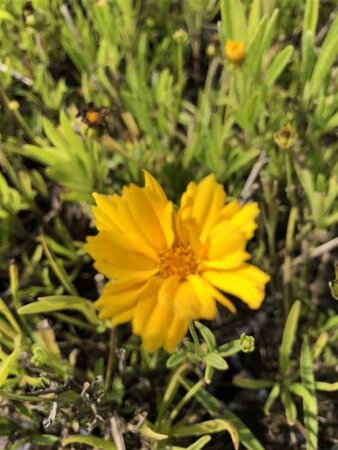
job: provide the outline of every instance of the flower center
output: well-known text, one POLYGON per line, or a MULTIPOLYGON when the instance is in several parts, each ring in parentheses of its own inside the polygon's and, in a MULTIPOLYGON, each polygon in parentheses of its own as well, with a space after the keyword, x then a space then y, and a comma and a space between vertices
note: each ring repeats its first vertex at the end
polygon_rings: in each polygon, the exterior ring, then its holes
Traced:
POLYGON ((168 277, 173 275, 177 275, 181 277, 185 277, 190 274, 195 273, 198 265, 196 256, 192 250, 190 246, 186 246, 179 244, 174 244, 172 247, 165 251, 160 254, 159 272, 161 276, 168 277))

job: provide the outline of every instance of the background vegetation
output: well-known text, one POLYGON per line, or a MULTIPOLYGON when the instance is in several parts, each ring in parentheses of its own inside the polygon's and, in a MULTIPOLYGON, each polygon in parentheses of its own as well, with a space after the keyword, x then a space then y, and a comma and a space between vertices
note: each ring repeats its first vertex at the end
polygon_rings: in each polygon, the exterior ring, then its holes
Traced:
POLYGON ((337 87, 338 18, 335 0, 181 0, 33 0, 0 0, 0 295, 0 447, 7 449, 97 448, 102 449, 279 449, 337 449, 337 414, 338 286, 334 269, 338 215, 337 87), (163 352, 147 355, 127 325, 111 331, 108 324, 99 320, 92 304, 105 279, 94 271, 83 246, 86 235, 95 233, 90 208, 93 190, 102 193, 118 192, 128 182, 142 182, 142 169, 147 169, 161 182, 169 196, 176 202, 188 182, 213 172, 231 197, 258 201, 261 211, 258 231, 250 246, 254 262, 272 275, 267 298, 261 310, 254 313, 239 305, 239 314, 230 317, 221 307, 216 323, 192 325, 191 334, 171 357, 163 352), (225 58, 224 47, 228 39, 243 41, 246 55, 242 64, 232 64, 225 58))

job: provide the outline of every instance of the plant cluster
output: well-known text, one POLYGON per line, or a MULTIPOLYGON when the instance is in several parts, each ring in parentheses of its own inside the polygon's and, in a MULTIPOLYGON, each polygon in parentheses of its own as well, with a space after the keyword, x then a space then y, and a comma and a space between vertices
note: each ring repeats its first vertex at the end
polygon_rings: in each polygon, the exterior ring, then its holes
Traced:
MULTIPOLYGON (((334 266, 338 241, 338 110, 338 14, 335 0, 181 0, 0 0, 0 447, 7 450, 64 449, 152 450, 247 449, 334 449, 338 442, 337 418, 338 273, 334 266), (242 211, 256 202, 260 211, 256 233, 246 249, 254 266, 271 277, 261 309, 254 312, 230 296, 238 312, 233 316, 223 308, 207 316, 192 314, 184 329, 190 333, 174 348, 184 333, 163 351, 161 342, 146 351, 128 324, 111 328, 111 315, 100 317, 94 304, 108 281, 96 271, 84 245, 88 235, 95 235, 94 199, 123 193, 127 184, 142 184, 145 170, 160 182, 177 217, 179 200, 187 185, 197 186, 212 173, 227 193, 226 205, 241 205, 242 211), (196 321, 217 316, 212 322, 196 321)), ((195 243, 192 222, 198 215, 192 211, 185 226, 191 243, 195 243)), ((118 268, 117 249, 106 248, 118 268)), ((206 194, 204 215, 213 207, 206 194)))

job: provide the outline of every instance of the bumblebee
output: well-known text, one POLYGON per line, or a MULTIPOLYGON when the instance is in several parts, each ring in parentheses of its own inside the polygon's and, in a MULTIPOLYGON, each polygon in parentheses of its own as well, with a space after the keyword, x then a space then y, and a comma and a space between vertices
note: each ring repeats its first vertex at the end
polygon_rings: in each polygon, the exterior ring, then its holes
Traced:
POLYGON ((94 103, 90 102, 79 114, 83 122, 90 128, 102 129, 107 127, 106 118, 109 110, 105 107, 95 107, 94 103))

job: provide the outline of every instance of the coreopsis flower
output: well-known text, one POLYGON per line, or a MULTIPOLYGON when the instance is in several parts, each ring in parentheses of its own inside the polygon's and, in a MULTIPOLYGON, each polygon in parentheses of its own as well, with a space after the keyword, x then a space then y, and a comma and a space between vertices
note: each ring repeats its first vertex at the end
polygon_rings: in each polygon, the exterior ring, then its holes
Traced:
POLYGON ((250 255, 245 251, 246 243, 253 235, 256 226, 255 219, 259 211, 256 202, 242 206, 236 199, 224 205, 226 196, 222 185, 217 183, 214 175, 209 175, 198 184, 191 182, 182 197, 179 209, 175 210, 173 203, 168 200, 160 185, 149 173, 145 172, 145 187, 139 187, 133 184, 124 188, 121 196, 114 194, 109 196, 94 194, 96 205, 93 209, 99 234, 87 239, 86 250, 95 260, 95 268, 110 279, 96 303, 101 319, 111 319, 112 326, 131 321, 133 332, 142 338, 143 347, 150 352, 161 347, 171 353, 186 333, 190 321, 197 319, 213 319, 216 314, 216 301, 235 313, 235 307, 225 293, 236 296, 253 309, 259 308, 264 298, 264 288, 269 279, 268 275, 256 267, 247 263, 250 255))
POLYGON ((245 57, 245 49, 244 44, 242 41, 230 39, 226 41, 225 48, 225 56, 228 62, 238 65, 242 63, 244 61, 245 57))

